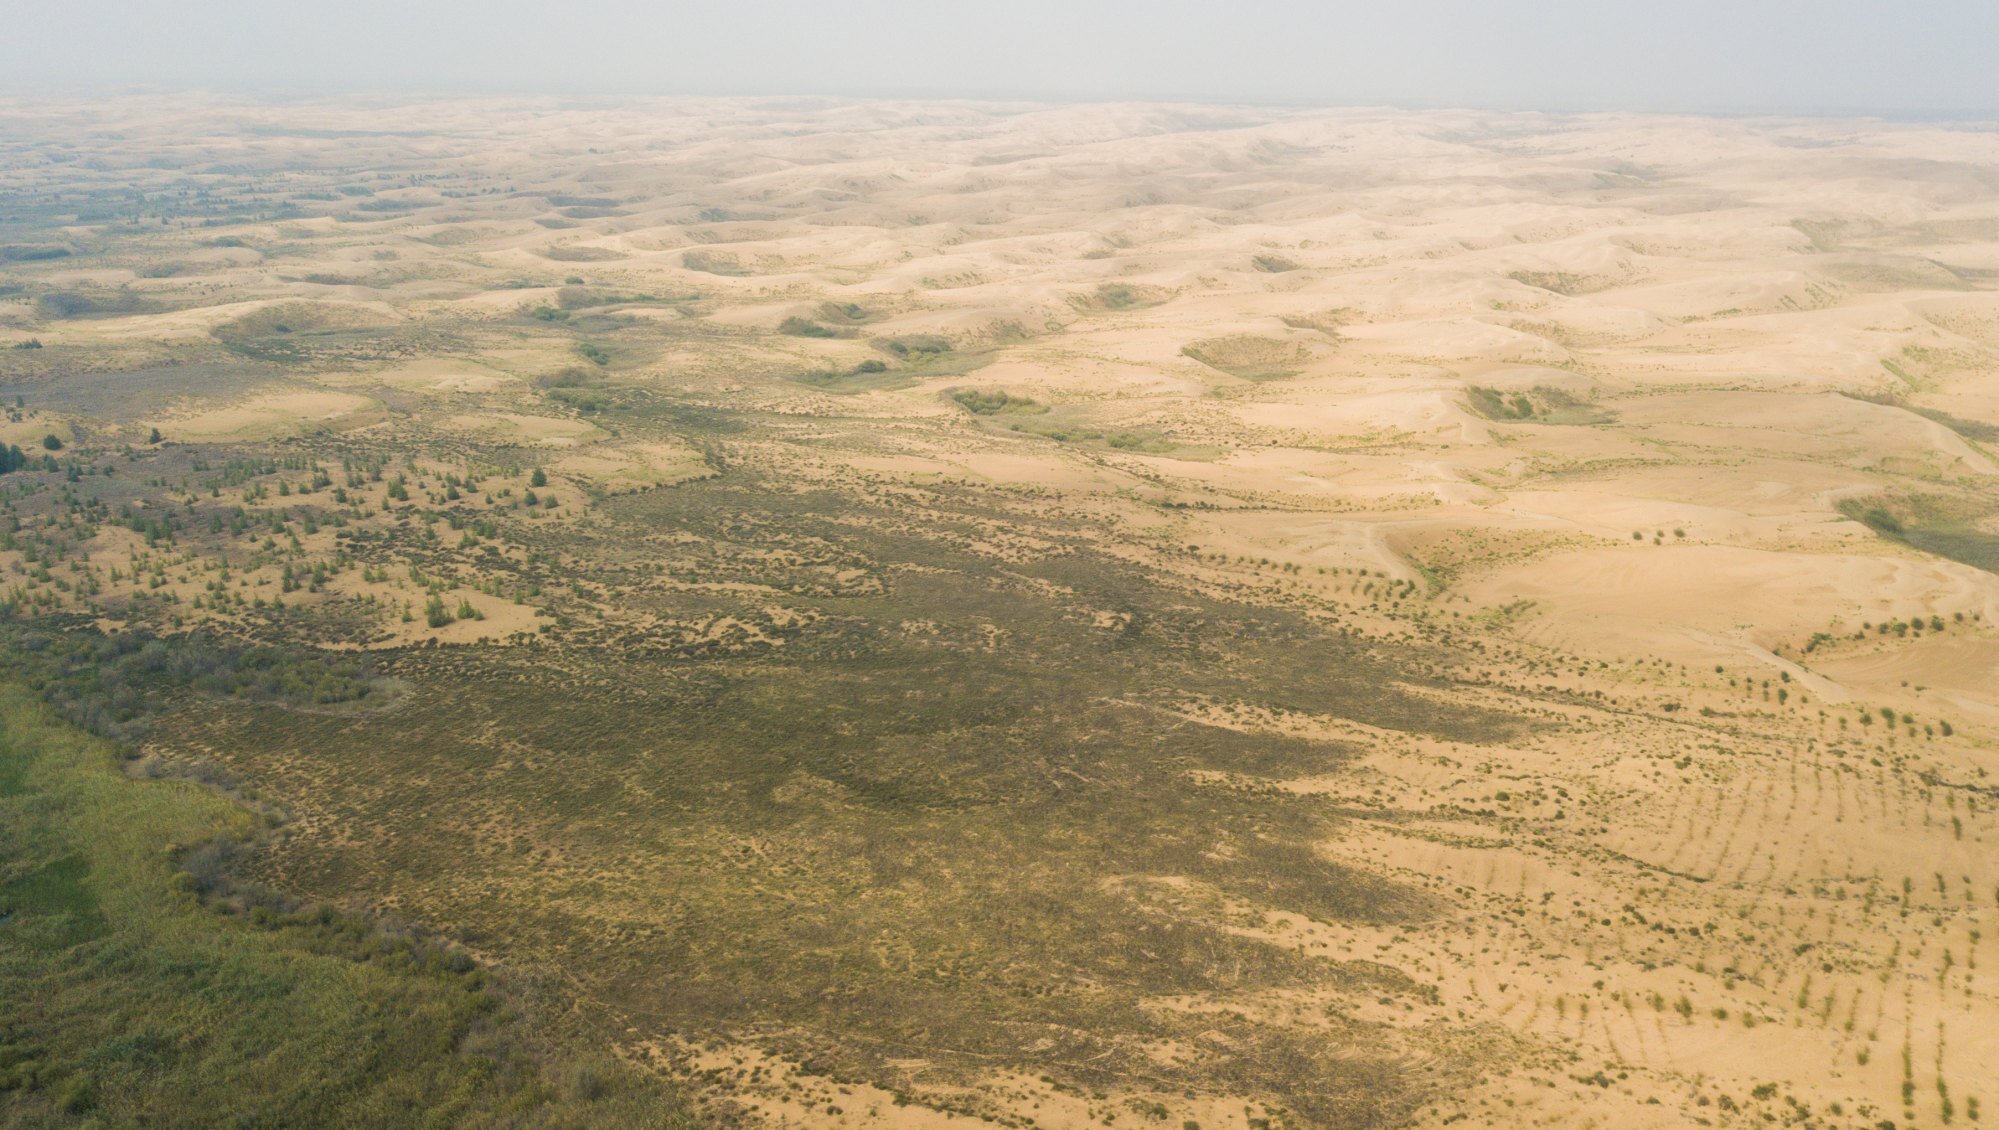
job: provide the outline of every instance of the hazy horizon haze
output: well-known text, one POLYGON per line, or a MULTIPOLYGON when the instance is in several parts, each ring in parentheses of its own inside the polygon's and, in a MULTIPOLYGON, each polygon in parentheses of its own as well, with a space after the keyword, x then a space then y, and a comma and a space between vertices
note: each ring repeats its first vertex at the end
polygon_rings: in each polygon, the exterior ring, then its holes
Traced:
POLYGON ((296 93, 367 91, 600 95, 810 95, 1058 101, 1143 100, 1581 111, 1999 116, 1999 85, 1991 81, 1992 44, 1999 43, 1999 6, 1954 0, 1894 6, 1846 0, 1749 4, 1493 3, 1441 0, 1392 6, 1281 1, 1242 5, 1110 2, 923 5, 894 0, 828 5, 789 0, 705 6, 593 0, 557 7, 511 0, 362 1, 309 8, 208 0, 170 6, 89 0, 20 10, 0 51, 0 89, 17 94, 135 86, 296 93))

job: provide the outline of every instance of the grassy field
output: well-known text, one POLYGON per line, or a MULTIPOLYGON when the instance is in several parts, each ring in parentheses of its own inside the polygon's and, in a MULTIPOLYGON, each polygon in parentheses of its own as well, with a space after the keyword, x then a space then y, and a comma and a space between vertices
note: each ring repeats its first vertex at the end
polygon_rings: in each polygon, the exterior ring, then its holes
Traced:
POLYGON ((1918 550, 1999 574, 1999 535, 1990 528, 1995 506, 1989 498, 1912 493, 1904 495, 1844 501, 1839 508, 1845 516, 1868 526, 1882 536, 1918 550))
POLYGON ((1200 904, 1281 905, 1321 921, 1380 925, 1423 920, 1436 909, 1428 895, 1325 860, 1311 846, 1339 824, 1320 804, 1275 792, 1202 785, 1204 772, 1278 778, 1336 771, 1352 752, 1339 744, 1193 725, 1164 707, 1189 695, 1237 699, 1464 738, 1505 736, 1507 719, 1384 689, 1389 662, 1363 644, 1296 616, 1173 591, 1080 545, 1080 530, 1055 515, 1029 525, 972 492, 943 488, 880 501, 830 492, 800 493, 736 476, 608 501, 601 533, 560 532, 584 577, 657 618, 651 631, 550 651, 407 653, 392 666, 411 696, 388 714, 347 716, 195 705, 167 725, 215 744, 231 773, 275 784, 308 826, 370 826, 380 834, 336 850, 313 838, 280 845, 265 867, 272 883, 341 903, 382 893, 521 965, 561 964, 628 1025, 702 1040, 757 1029, 769 1046, 840 1077, 893 1089, 907 1051, 924 1047, 932 1075, 971 1080, 998 1064, 1048 1073, 1076 1087, 1247 1090, 1321 1122, 1386 1122, 1421 1092, 1391 1064, 1399 1033, 1325 1008, 1321 1020, 1378 1055, 1338 1051, 1279 1024, 1145 1009, 1159 995, 1287 992, 1423 1000, 1425 986, 1384 965, 1339 961, 1239 936, 1200 904), (633 575, 638 569, 782 596, 815 630, 719 644, 707 633, 678 638, 667 625, 758 619, 757 598, 670 592, 633 575), (1236 1053, 1183 1066, 1152 1063, 1143 1047, 1193 1039, 1220 1023, 1236 1053), (1010 536, 1042 543, 1032 557, 1001 573, 964 545, 1009 517, 1010 536), (1131 879, 1182 875, 1188 908, 1131 879), (479 877, 466 882, 444 860, 477 857, 479 877), (646 534, 674 530, 685 556, 646 534))
POLYGON ((616 1060, 565 1040, 560 1026, 529 1025, 518 998, 460 952, 412 933, 318 909, 204 899, 199 880, 176 862, 198 845, 253 837, 261 822, 246 808, 193 782, 134 780, 117 748, 61 722, 38 698, 15 684, 0 687, 0 995, 0 1125, 27 1127, 67 1124, 178 1126, 514 1126, 689 1125, 659 1085, 616 1060))

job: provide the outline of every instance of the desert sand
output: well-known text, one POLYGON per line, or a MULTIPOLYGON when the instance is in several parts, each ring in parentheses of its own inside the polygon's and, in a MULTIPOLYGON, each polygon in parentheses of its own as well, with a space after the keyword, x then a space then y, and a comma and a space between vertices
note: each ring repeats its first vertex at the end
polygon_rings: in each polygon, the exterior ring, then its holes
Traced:
MULTIPOLYGON (((1054 552, 1035 515, 1077 515, 1074 542, 1176 591, 1343 626, 1407 665, 1410 694, 1498 711, 1520 727, 1491 741, 1444 737, 1231 691, 1132 701, 1167 724, 1348 750, 1322 772, 1190 769, 1186 790, 1264 790, 1328 814, 1318 857, 1420 894, 1428 910, 1398 922, 1340 921, 1185 872, 1099 873, 1090 896, 1291 955, 1387 968, 1421 991, 1195 985, 1138 1002, 1183 1041, 1119 1045, 1117 1074, 1075 1084, 1065 1052, 974 1055, 915 1045, 842 1077, 814 1073, 795 1038, 808 1021, 682 1018, 632 1005, 614 964, 578 965, 574 998, 620 1051, 749 1126, 1343 1125, 1279 1090, 1175 1073, 1234 1050, 1222 1013, 1344 1054, 1382 1051, 1413 1099, 1352 1119, 1429 1126, 1971 1125, 1999 1094, 1999 998, 1987 970, 1999 921, 1999 130, 1938 123, 1108 105, 883 104, 820 100, 318 102, 138 97, 0 106, 0 242, 74 252, 0 266, 0 347, 0 393, 23 398, 0 441, 109 454, 149 436, 211 465, 253 451, 378 453, 390 474, 350 481, 353 526, 300 534, 300 552, 366 563, 286 602, 370 610, 341 647, 584 648, 641 637, 771 649, 838 616, 787 585, 675 565, 707 532, 663 520, 645 530, 660 559, 602 577, 550 536, 606 537, 618 503, 753 471, 789 490, 917 500, 944 487, 988 500, 992 517, 953 526, 953 546, 1002 574, 1054 552), (538 542, 473 529, 456 571, 416 582, 409 540, 334 541, 421 512, 474 474, 461 515, 531 527, 538 542), (436 631, 419 617, 426 585, 482 612, 436 631), (529 467, 562 505, 520 510, 529 467), (511 571, 545 559, 558 574, 532 593, 511 571), (754 414, 755 426, 721 430, 704 413, 754 414)), ((253 752, 222 756, 300 820, 269 871, 319 897, 387 906, 451 930, 526 880, 512 859, 466 854, 457 891, 372 863, 338 779, 253 752)), ((0 586, 25 607, 152 623, 167 592, 178 618, 257 636, 263 604, 209 600, 223 550, 162 549, 109 524, 87 548, 97 587, 39 585, 21 548, 0 552, 0 586)), ((610 946, 702 927, 652 904, 653 856, 568 844, 553 827, 537 831, 583 932, 610 946)), ((494 960, 529 967, 570 951, 551 927, 512 938, 486 925, 494 960)), ((857 594, 878 575, 822 538, 815 593, 857 594)), ((1073 595, 1079 640, 1125 632, 1130 612, 1073 595)), ((281 558, 237 556, 228 585, 274 582, 281 558)), ((151 505, 174 508, 205 493, 168 484, 151 505)), ((293 504, 271 492, 241 504, 259 514, 293 504)), ((910 638, 951 633, 911 613, 910 638)))

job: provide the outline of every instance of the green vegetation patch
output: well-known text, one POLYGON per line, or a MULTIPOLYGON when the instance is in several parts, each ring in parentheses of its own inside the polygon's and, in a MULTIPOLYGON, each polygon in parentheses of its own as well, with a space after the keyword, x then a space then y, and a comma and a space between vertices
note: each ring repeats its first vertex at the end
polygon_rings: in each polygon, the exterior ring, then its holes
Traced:
POLYGON ((837 338, 843 336, 840 331, 820 324, 812 320, 796 316, 785 317, 778 327, 779 332, 787 335, 814 338, 837 338))
POLYGON ((1948 428, 1963 438, 1977 443, 1999 444, 1999 425, 1980 420, 1969 419, 1938 410, 1911 405, 1906 408, 1916 414, 1948 428))
POLYGON ((546 197, 550 205, 555 207, 576 208, 610 209, 618 206, 620 202, 612 198, 596 197, 586 197, 571 195, 557 194, 546 197))
POLYGON ((950 340, 939 335, 910 334, 876 339, 870 344, 893 361, 871 358, 845 369, 830 368, 807 371, 792 378, 800 383, 826 391, 847 393, 904 388, 934 377, 960 375, 982 368, 997 356, 992 350, 956 350, 950 340))
POLYGON ((255 360, 283 364, 299 364, 358 349, 367 356, 381 352, 386 339, 396 334, 399 328, 367 310, 350 305, 322 302, 287 302, 264 307, 217 326, 211 335, 232 352, 255 360))
MULTIPOLYGON (((1883 368, 1916 393, 1934 391, 1954 377, 1986 374, 1989 362, 1982 351, 1975 349, 1956 349, 1907 344, 1893 357, 1884 357, 1879 361, 1883 368)), ((1899 398, 1891 395, 1876 400, 1907 407, 1899 398)))
POLYGON ((1300 315, 1285 315, 1280 319, 1288 328, 1315 331, 1336 341, 1340 338, 1340 329, 1353 321, 1355 316, 1352 310, 1342 307, 1300 315))
POLYGON ((1183 355, 1210 367, 1244 380, 1257 381, 1280 380, 1298 375, 1300 367, 1311 360, 1310 350, 1301 342, 1259 337, 1247 333, 1199 340, 1182 348, 1183 355))
POLYGON ((975 390, 968 389, 952 392, 951 399, 975 415, 1038 414, 1049 412, 1049 407, 1027 397, 1013 395, 1001 390, 975 390))
POLYGON ((544 258, 562 262, 599 262, 616 260, 625 258, 624 254, 613 249, 586 245, 567 244, 544 248, 539 252, 544 258))
POLYGON ((1145 308, 1161 304, 1171 298, 1171 292, 1157 287, 1124 283, 1105 283, 1090 293, 1073 297, 1070 303, 1081 310, 1090 311, 1112 312, 1145 308))
POLYGON ((1051 421, 1034 423, 1016 422, 1008 425, 1009 430, 1043 437, 1060 443, 1087 446, 1099 446, 1115 450, 1164 455, 1179 454, 1183 446, 1161 432, 1132 429, 1104 429, 1064 422, 1051 421))
POLYGON ((953 345, 948 339, 938 335, 922 334, 911 334, 879 339, 874 344, 879 350, 905 361, 921 364, 952 353, 953 345))
POLYGON ((820 320, 841 326, 854 326, 864 324, 875 319, 878 315, 854 302, 833 302, 829 301, 821 304, 818 311, 820 320))
POLYGON ((28 262, 57 260, 70 257, 72 252, 68 247, 46 245, 36 246, 10 245, 0 248, 0 260, 12 262, 28 262))
POLYGON ((1999 443, 1999 425, 1980 420, 1969 419, 1938 410, 1912 404, 1899 394, 1891 393, 1866 394, 1844 393, 1850 398, 1880 405, 1900 408, 1942 425, 1967 440, 1977 443, 1999 443))
POLYGON ((226 361, 152 365, 140 368, 107 367, 61 372, 58 379, 38 382, 0 383, 0 396, 10 403, 16 395, 26 395, 39 408, 79 413, 117 420, 134 420, 191 404, 214 406, 271 383, 276 370, 260 362, 231 358, 226 361))
POLYGON ((166 1127, 413 1125, 481 1127, 679 1126, 691 1124, 674 1097, 604 1053, 587 1050, 566 1021, 529 1025, 512 997, 460 952, 414 941, 326 908, 287 910, 206 901, 200 880, 173 862, 187 844, 242 840, 254 827, 248 812, 187 781, 137 780, 120 771, 114 748, 60 721, 24 687, 0 686, 0 882, 0 1112, 0 1126, 141 1125, 166 1127))
POLYGON ((1854 225, 1851 221, 1839 218, 1823 218, 1813 219, 1799 218, 1792 221, 1791 226, 1807 238, 1814 251, 1822 253, 1838 250, 1842 239, 1851 233, 1854 225))
POLYGON ((561 311, 574 311, 613 306, 665 304, 692 301, 700 296, 692 293, 676 296, 664 296, 645 293, 627 292, 578 284, 568 284, 557 290, 556 301, 561 311))
POLYGON ((828 392, 849 393, 898 389, 912 386, 930 374, 906 367, 892 368, 882 361, 870 359, 846 369, 816 369, 795 375, 793 379, 799 383, 828 392))
POLYGON ((136 314, 158 310, 160 306, 139 293, 125 288, 110 289, 68 289, 47 292, 37 296, 36 311, 44 317, 62 319, 136 314))
POLYGON ((958 350, 948 338, 932 334, 909 334, 876 339, 872 343, 876 349, 896 360, 899 366, 923 377, 959 375, 982 368, 994 359, 995 352, 985 349, 958 350))
POLYGON ((48 941, 53 948, 66 948, 104 935, 108 929, 94 891, 86 881, 90 865, 83 856, 71 854, 45 863, 0 884, 0 923, 16 917, 54 919, 48 941))
POLYGON ((1498 421, 1530 421, 1549 424, 1590 424, 1607 422, 1615 418, 1612 413, 1558 388, 1539 386, 1527 391, 1504 392, 1485 386, 1471 385, 1466 388, 1467 403, 1473 412, 1487 419, 1498 421))
POLYGON ((1999 533, 1989 528, 1994 515, 1999 512, 1989 501, 1937 494, 1914 494, 1842 499, 1837 506, 1842 515, 1862 523, 1880 535, 1916 549, 1994 573, 1999 573, 1999 533))
POLYGON ((1600 278, 1557 271, 1532 271, 1522 270, 1509 273, 1508 278, 1527 286, 1567 296, 1575 296, 1604 289, 1609 285, 1608 281, 1600 278))
POLYGON ((693 249, 682 253, 681 265, 686 269, 714 275, 740 277, 754 273, 734 254, 703 249, 693 249))
POLYGON ((551 401, 572 409, 584 415, 594 415, 608 411, 615 407, 615 401, 604 389, 592 387, 560 387, 548 390, 548 396, 551 401))
POLYGON ((296 707, 356 706, 386 701, 391 695, 360 658, 325 655, 299 649, 224 640, 201 633, 163 639, 141 629, 105 635, 79 622, 29 623, 0 606, 0 675, 38 690, 67 721, 120 741, 137 741, 148 724, 176 700, 191 695, 245 702, 264 702, 296 707))
POLYGON ((1126 877, 1183 876, 1236 900, 1330 922, 1403 923, 1431 913, 1428 895, 1330 860, 1316 847, 1343 826, 1326 798, 1203 783, 1203 772, 1278 779, 1332 772, 1354 754, 1344 744, 1192 724, 1169 706, 1198 695, 1463 738, 1512 735, 1514 722, 1400 690, 1423 646, 1385 655, 1323 623, 1158 586, 1144 572, 1088 548, 1089 517, 1008 506, 973 487, 912 488, 878 496, 759 483, 740 469, 713 480, 605 500, 598 525, 535 532, 561 548, 584 592, 609 591, 646 625, 628 632, 557 617, 554 648, 419 648, 392 660, 411 695, 394 716, 341 718, 254 706, 176 714, 174 741, 218 749, 232 774, 376 832, 362 843, 317 834, 287 837, 268 860, 270 875, 317 875, 326 896, 389 898, 423 920, 452 923, 517 967, 560 967, 587 1000, 616 1001, 624 1023, 701 1038, 751 1039, 831 1075, 903 1089, 906 1049, 924 1047, 930 1080, 978 1077, 999 1068, 1049 1070, 1079 1085, 1118 1087, 1134 1073, 1182 1087, 1267 1097, 1326 1123, 1390 1122, 1422 1087, 1398 1068, 1394 1029, 1341 1019, 1328 1031, 1145 1007, 1160 996, 1297 989, 1416 999, 1422 988, 1386 966, 1341 962, 1235 934, 1206 915, 1128 893, 1126 877), (1221 1030, 1234 1051, 1163 1069, 1144 1049, 1221 1030), (711 624, 760 624, 755 638, 719 642, 711 624), (1023 547, 1002 563, 991 556, 994 541, 1023 547))

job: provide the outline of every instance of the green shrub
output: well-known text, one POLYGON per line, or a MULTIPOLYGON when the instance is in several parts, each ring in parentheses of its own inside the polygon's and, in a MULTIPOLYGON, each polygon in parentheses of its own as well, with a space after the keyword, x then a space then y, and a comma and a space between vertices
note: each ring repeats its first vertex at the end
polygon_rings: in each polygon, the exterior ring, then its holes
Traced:
POLYGON ((960 390, 952 394, 952 399, 967 410, 979 415, 994 415, 1011 412, 1030 412, 1047 411, 1046 407, 1029 398, 1014 396, 1004 391, 960 390))
POLYGON ((915 334, 882 339, 876 342, 877 347, 900 358, 917 362, 952 352, 953 348, 949 340, 937 335, 915 334))
POLYGON ((785 318, 778 326, 778 331, 788 335, 815 338, 834 338, 839 336, 837 331, 801 317, 791 316, 785 318))
POLYGON ((362 662, 269 645, 242 645, 199 633, 166 639, 140 629, 106 635, 88 627, 57 623, 67 630, 53 632, 19 619, 0 617, 0 673, 9 673, 36 688, 69 723, 117 741, 135 741, 176 696, 191 693, 208 697, 296 705, 323 705, 364 701, 380 693, 380 686, 362 662))
POLYGON ((599 413, 612 407, 612 400, 600 389, 570 387, 561 387, 550 390, 549 397, 586 415, 599 413))

